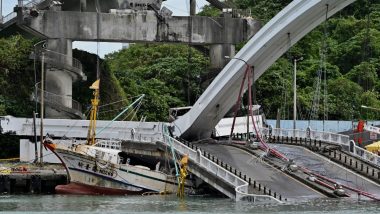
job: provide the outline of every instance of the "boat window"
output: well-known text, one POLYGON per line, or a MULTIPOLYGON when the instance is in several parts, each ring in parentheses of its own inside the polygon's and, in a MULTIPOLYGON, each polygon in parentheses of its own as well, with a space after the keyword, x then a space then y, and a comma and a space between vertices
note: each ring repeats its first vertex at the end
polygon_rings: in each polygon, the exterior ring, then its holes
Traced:
POLYGON ((129 157, 128 159, 127 153, 123 152, 119 152, 118 155, 119 164, 129 164, 128 161, 129 157))

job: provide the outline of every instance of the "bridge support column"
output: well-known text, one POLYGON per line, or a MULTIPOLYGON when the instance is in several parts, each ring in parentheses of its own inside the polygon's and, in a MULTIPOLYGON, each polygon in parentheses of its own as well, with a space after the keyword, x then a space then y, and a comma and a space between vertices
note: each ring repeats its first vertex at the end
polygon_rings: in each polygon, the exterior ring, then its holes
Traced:
POLYGON ((86 11, 87 5, 87 0, 80 0, 80 11, 86 11))
POLYGON ((210 46, 210 65, 211 69, 221 69, 226 65, 228 61, 225 57, 225 56, 229 56, 231 59, 235 54, 235 46, 231 44, 216 44, 210 46))
POLYGON ((190 16, 192 16, 196 15, 196 0, 190 0, 190 16))
MULTIPOLYGON (((47 102, 53 102, 57 105, 62 105, 69 108, 72 108, 72 85, 74 76, 68 71, 62 68, 57 68, 61 64, 72 65, 72 41, 67 39, 49 39, 47 42, 47 47, 48 51, 45 52, 47 68, 46 73, 45 85, 46 85, 47 96, 45 100, 47 102)), ((55 109, 53 105, 47 105, 50 103, 47 103, 46 108, 46 118, 70 118, 69 116, 60 112, 55 109)))

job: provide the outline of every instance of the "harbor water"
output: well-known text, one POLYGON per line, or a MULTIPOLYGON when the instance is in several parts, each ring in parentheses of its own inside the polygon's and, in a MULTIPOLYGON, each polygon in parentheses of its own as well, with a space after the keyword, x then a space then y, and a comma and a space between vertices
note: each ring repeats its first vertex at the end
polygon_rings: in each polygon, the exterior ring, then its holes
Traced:
POLYGON ((376 214, 380 213, 380 203, 371 201, 361 201, 345 199, 323 199, 295 204, 271 205, 254 205, 248 202, 236 202, 232 200, 224 198, 217 198, 194 196, 195 197, 187 196, 183 201, 173 195, 167 196, 88 196, 51 195, 4 195, 0 197, 0 209, 1 213, 27 213, 31 212, 36 213, 126 213, 236 213, 297 213, 310 214, 315 213, 344 214, 376 214))

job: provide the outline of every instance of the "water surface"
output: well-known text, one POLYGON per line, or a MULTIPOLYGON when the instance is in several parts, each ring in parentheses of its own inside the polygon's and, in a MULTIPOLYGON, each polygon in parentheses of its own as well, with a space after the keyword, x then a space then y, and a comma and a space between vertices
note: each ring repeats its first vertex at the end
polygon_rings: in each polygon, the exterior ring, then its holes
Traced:
POLYGON ((257 206, 247 202, 237 202, 224 198, 196 197, 186 197, 184 201, 172 196, 95 196, 78 196, 56 195, 7 195, 5 196, 0 196, 0 211, 7 213, 61 213, 235 213, 233 214, 242 213, 302 213, 309 214, 313 213, 352 214, 376 214, 380 213, 380 202, 366 201, 327 199, 321 199, 305 203, 293 204, 257 206))

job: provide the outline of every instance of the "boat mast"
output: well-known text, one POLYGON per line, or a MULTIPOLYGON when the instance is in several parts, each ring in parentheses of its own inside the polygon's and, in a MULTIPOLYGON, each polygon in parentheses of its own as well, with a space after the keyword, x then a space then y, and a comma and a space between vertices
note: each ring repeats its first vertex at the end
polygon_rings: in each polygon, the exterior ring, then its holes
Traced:
POLYGON ((87 138, 87 145, 93 145, 95 144, 96 128, 97 113, 98 109, 99 99, 99 89, 100 79, 97 79, 90 87, 90 89, 92 89, 95 91, 93 93, 94 97, 91 101, 92 106, 90 114, 90 123, 87 138))

